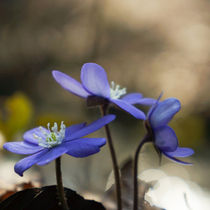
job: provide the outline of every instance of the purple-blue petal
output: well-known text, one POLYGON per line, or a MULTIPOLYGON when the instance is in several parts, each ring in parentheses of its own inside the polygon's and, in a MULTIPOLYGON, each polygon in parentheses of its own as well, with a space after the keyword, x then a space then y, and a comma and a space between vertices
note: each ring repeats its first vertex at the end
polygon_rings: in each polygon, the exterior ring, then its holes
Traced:
POLYGON ((147 119, 149 119, 156 107, 158 103, 155 103, 155 104, 151 106, 147 114, 147 119))
POLYGON ((118 106, 122 109, 129 113, 136 118, 139 119, 145 120, 146 118, 145 113, 138 109, 134 106, 120 99, 111 99, 110 101, 118 106))
POLYGON ((14 168, 15 172, 21 176, 23 176, 23 172, 30 168, 32 166, 37 163, 44 154, 47 153, 48 149, 44 149, 39 152, 27 157, 22 159, 16 163, 14 168))
POLYGON ((181 105, 178 99, 174 98, 169 98, 165 100, 161 102, 160 102, 152 108, 153 110, 154 111, 150 112, 149 119, 149 121, 152 127, 154 128, 163 126, 167 124, 180 109, 181 107, 181 105))
POLYGON ((110 97, 110 87, 105 70, 99 65, 94 63, 87 63, 83 65, 81 71, 81 80, 83 85, 86 90, 94 95, 103 97, 108 98, 110 97))
POLYGON ((79 123, 81 124, 77 124, 67 127, 66 126, 65 135, 66 137, 71 135, 75 132, 81 129, 86 126, 86 123, 79 123))
POLYGON ((106 142, 105 138, 80 138, 82 139, 77 139, 73 141, 69 141, 67 146, 69 149, 70 150, 66 153, 68 154, 75 157, 79 158, 86 157, 90 155, 94 154, 100 151, 100 147, 102 147, 106 142))
POLYGON ((187 162, 183 161, 171 156, 166 152, 163 152, 164 155, 170 159, 178 163, 186 165, 192 165, 192 163, 187 162))
POLYGON ((171 128, 168 126, 163 126, 153 130, 155 137, 155 144, 161 151, 170 152, 175 151, 178 146, 178 141, 175 133, 172 128, 171 128))
POLYGON ((75 132, 71 135, 66 137, 65 135, 65 141, 67 141, 79 138, 87 135, 101 128, 105 125, 109 123, 115 119, 117 117, 114 115, 106 115, 106 116, 99 119, 86 126, 79 130, 75 132))
POLYGON ((138 104, 143 105, 150 106, 154 105, 157 101, 156 99, 150 98, 143 98, 143 95, 139 93, 129 93, 131 94, 126 94, 125 96, 120 99, 123 100, 130 104, 138 104))
POLYGON ((175 151, 171 152, 167 152, 167 154, 173 157, 187 157, 192 155, 193 153, 194 155, 194 150, 190 149, 192 148, 177 147, 177 149, 175 151))
POLYGON ((147 119, 149 119, 153 112, 156 108, 158 105, 161 98, 163 94, 163 92, 161 92, 161 93, 157 99, 155 103, 156 104, 153 104, 151 108, 149 110, 147 114, 147 119))
POLYGON ((45 165, 49 163, 57 158, 61 156, 68 151, 68 148, 66 143, 63 143, 59 145, 52 148, 48 149, 48 152, 43 155, 37 163, 37 165, 45 165))
POLYGON ((154 106, 152 105, 156 104, 157 100, 152 98, 141 98, 143 99, 139 99, 138 102, 137 100, 135 104, 143 105, 148 106, 154 106))
POLYGON ((42 150, 43 148, 34 144, 27 143, 27 142, 22 141, 20 142, 9 142, 4 144, 3 147, 5 149, 11 152, 18 154, 22 154, 26 155, 29 154, 33 154, 42 150))
MULTIPOLYGON (((43 133, 40 129, 40 127, 36 127, 36 128, 31 129, 25 132, 23 136, 23 139, 27 142, 37 145, 38 145, 38 140, 33 136, 36 135, 43 138, 44 139, 46 138, 43 133)), ((50 133, 49 132, 46 128, 42 127, 42 130, 46 132, 46 133, 50 133)))
POLYGON ((131 93, 127 94, 120 99, 125 101, 127 101, 125 102, 132 104, 136 104, 141 98, 142 100, 143 95, 139 93, 131 93))
POLYGON ((59 71, 54 70, 53 72, 52 70, 52 74, 54 78, 62 87, 68 91, 69 91, 74 94, 81 97, 86 98, 90 95, 83 87, 79 82, 66 74, 63 73, 59 71))

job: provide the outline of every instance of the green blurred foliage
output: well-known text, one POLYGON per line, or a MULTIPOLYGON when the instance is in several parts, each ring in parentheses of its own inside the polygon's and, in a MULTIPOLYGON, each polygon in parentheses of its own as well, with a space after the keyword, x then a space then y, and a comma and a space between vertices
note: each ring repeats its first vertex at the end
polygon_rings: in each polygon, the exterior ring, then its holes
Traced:
POLYGON ((206 125, 205 119, 201 116, 197 115, 189 115, 182 118, 180 118, 174 121, 172 121, 171 126, 175 131, 179 140, 180 145, 182 146, 196 148, 200 146, 205 145, 206 137, 205 139, 206 133, 205 131, 206 125))

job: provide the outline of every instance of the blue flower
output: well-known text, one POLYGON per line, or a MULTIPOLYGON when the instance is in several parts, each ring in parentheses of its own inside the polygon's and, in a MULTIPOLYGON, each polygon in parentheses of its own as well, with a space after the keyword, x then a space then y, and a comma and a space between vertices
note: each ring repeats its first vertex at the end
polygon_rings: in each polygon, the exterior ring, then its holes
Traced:
POLYGON ((161 102, 157 101, 157 103, 152 107, 150 109, 147 116, 146 125, 147 130, 148 128, 148 133, 152 136, 152 140, 154 143, 156 149, 162 154, 174 161, 184 164, 189 164, 189 163, 179 160, 175 157, 187 157, 193 154, 194 152, 192 149, 188 148, 179 147, 178 144, 178 140, 176 135, 173 129, 167 125, 171 120, 176 113, 180 110, 181 106, 180 101, 175 98, 169 98, 161 102))
POLYGON ((115 119, 115 115, 107 115, 88 125, 86 123, 76 124, 66 128, 62 121, 59 131, 58 128, 57 123, 54 123, 54 125, 50 130, 50 126, 48 123, 48 129, 41 127, 37 127, 28 131, 24 133, 23 138, 24 140, 20 142, 13 142, 5 143, 3 147, 7 150, 14 153, 18 154, 31 155, 21 160, 15 164, 15 172, 22 176, 24 171, 28 169, 35 164, 39 165, 43 165, 47 164, 57 158, 66 153, 67 154, 79 158, 88 156, 96 153, 100 151, 100 147, 102 147, 106 142, 105 138, 81 138, 101 128, 115 119))
POLYGON ((105 70, 99 65, 94 63, 87 63, 82 66, 81 73, 81 78, 82 84, 77 81, 71 77, 59 71, 54 70, 52 73, 54 78, 63 88, 80 97, 88 99, 88 97, 95 96, 106 99, 107 101, 116 105, 122 109, 126 111, 135 117, 139 119, 145 119, 146 117, 144 113, 140 110, 136 108, 133 104, 152 105, 157 101, 151 98, 143 98, 142 94, 138 93, 132 93, 126 95, 126 88, 121 88, 113 82, 111 82, 111 87, 110 87, 105 70))

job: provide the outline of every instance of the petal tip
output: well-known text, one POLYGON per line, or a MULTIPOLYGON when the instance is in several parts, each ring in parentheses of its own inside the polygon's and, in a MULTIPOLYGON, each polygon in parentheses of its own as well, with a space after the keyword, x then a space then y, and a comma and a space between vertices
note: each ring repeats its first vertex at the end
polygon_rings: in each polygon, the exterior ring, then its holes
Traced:
POLYGON ((102 141, 100 147, 104 146, 106 143, 106 138, 102 138, 102 141))
POLYGON ((82 66, 82 68, 94 67, 99 68, 104 68, 98 64, 91 62, 87 62, 89 63, 84 63, 82 66))
POLYGON ((60 73, 63 74, 63 73, 57 70, 52 70, 52 75, 56 80, 56 76, 60 73))
POLYGON ((14 170, 19 176, 23 177, 23 172, 18 169, 20 168, 16 165, 14 166, 14 170))
POLYGON ((3 146, 3 148, 7 150, 7 144, 9 143, 5 143, 3 146))
POLYGON ((181 108, 181 102, 176 98, 172 97, 165 100, 171 101, 171 104, 175 104, 173 105, 176 106, 177 110, 177 113, 181 108))
POLYGON ((146 116, 141 110, 141 113, 140 111, 138 115, 136 114, 137 115, 133 115, 136 119, 145 120, 146 120, 146 116))
POLYGON ((112 114, 110 114, 106 116, 109 116, 110 120, 112 121, 116 119, 116 115, 112 114))

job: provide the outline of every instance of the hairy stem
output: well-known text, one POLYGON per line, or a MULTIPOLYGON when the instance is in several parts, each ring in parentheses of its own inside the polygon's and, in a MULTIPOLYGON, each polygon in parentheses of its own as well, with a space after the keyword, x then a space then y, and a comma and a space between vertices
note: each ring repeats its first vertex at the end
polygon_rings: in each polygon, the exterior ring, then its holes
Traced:
POLYGON ((149 138, 147 134, 141 141, 136 150, 134 160, 134 173, 133 182, 134 186, 133 197, 133 210, 138 210, 138 160, 141 149, 144 144, 149 141, 149 138))
MULTIPOLYGON (((116 193, 117 203, 117 209, 120 210, 122 209, 121 193, 121 189, 120 178, 119 169, 116 157, 115 151, 112 140, 111 134, 108 125, 104 125, 107 138, 109 148, 111 156, 113 168, 115 180, 116 193)), ((101 106, 101 110, 102 116, 105 116, 107 114, 107 110, 108 108, 107 104, 101 106)))
POLYGON ((65 195, 64 189, 63 186, 62 178, 61 167, 61 157, 60 157, 56 159, 55 162, 56 176, 57 184, 57 188, 59 199, 61 203, 63 210, 69 210, 65 195))

